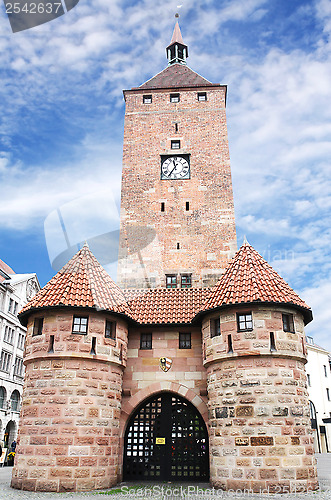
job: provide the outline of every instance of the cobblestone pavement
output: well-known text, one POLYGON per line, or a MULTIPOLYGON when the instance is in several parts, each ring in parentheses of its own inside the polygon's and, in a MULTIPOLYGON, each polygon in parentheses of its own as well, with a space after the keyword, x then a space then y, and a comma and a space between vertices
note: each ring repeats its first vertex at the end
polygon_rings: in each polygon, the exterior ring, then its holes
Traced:
POLYGON ((180 499, 191 500, 213 500, 222 499, 227 500, 248 498, 252 500, 280 499, 285 500, 331 500, 331 454, 316 454, 320 489, 318 492, 313 492, 304 494, 300 493, 283 494, 283 495, 265 492, 261 495, 248 492, 236 492, 231 493, 218 490, 214 490, 206 483, 202 484, 184 483, 186 484, 174 483, 148 483, 144 484, 130 483, 122 483, 109 490, 103 490, 91 492, 79 493, 54 493, 26 492, 10 488, 11 472, 11 468, 8 467, 0 468, 0 500, 108 500, 129 500, 133 499, 146 500, 176 500, 180 499))

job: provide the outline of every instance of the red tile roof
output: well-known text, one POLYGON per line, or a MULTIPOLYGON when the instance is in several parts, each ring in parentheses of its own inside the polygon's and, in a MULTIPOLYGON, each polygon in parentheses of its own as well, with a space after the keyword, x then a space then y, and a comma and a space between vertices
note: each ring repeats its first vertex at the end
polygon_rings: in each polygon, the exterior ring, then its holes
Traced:
POLYGON ((262 257, 250 244, 244 243, 229 264, 224 274, 213 290, 203 307, 204 311, 234 304, 246 304, 259 302, 266 303, 282 303, 296 306, 303 310, 307 322, 312 319, 311 309, 285 281, 262 257))
POLYGON ((137 88, 133 88, 132 90, 143 89, 151 89, 172 88, 210 86, 218 85, 210 82, 192 70, 188 66, 178 63, 176 63, 169 66, 152 78, 137 88))
POLYGON ((166 289, 162 288, 121 291, 93 255, 86 244, 21 311, 20 318, 24 319, 30 311, 42 308, 61 306, 91 308, 124 314, 129 318, 141 324, 189 324, 207 311, 221 307, 242 304, 265 303, 288 304, 298 308, 303 312, 307 324, 313 317, 309 307, 272 268, 253 247, 245 242, 232 260, 217 285, 211 288, 166 289))
POLYGON ((88 308, 93 308, 131 315, 131 312, 127 304, 123 293, 99 263, 85 243, 81 250, 49 281, 47 285, 34 296, 32 300, 27 303, 20 313, 20 317, 24 317, 28 311, 41 308, 49 307, 64 306, 88 308))
POLYGON ((198 288, 176 289, 156 288, 148 290, 125 290, 124 292, 127 298, 129 306, 136 320, 141 324, 180 324, 191 323, 194 317, 199 313, 210 294, 210 288, 198 288))

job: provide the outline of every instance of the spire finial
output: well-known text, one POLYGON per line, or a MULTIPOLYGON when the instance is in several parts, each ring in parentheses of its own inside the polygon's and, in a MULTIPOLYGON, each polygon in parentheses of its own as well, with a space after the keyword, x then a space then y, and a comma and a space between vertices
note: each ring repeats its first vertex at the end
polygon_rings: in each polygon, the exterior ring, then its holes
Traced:
POLYGON ((175 18, 177 18, 177 20, 180 16, 178 12, 175 14, 175 18))

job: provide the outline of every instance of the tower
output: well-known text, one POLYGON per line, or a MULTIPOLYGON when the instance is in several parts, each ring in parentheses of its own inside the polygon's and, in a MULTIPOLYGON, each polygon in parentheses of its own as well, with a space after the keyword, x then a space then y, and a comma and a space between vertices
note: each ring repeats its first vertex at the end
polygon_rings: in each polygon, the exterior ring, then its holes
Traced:
POLYGON ((213 84, 189 68, 186 63, 188 49, 182 38, 179 26, 177 22, 169 45, 166 50, 169 66, 139 87, 123 91, 126 105, 124 131, 119 266, 118 264, 118 285, 123 288, 137 288, 207 286, 215 284, 223 271, 228 260, 236 251, 236 241, 233 200, 225 109, 227 89, 225 85, 213 84))
POLYGON ((119 434, 123 371, 126 363, 127 335, 127 321, 123 315, 129 311, 123 294, 91 253, 88 247, 84 246, 21 312, 20 318, 27 327, 25 358, 26 373, 20 422, 17 452, 11 485, 15 488, 33 491, 75 491, 110 487, 117 482, 118 466, 119 434))

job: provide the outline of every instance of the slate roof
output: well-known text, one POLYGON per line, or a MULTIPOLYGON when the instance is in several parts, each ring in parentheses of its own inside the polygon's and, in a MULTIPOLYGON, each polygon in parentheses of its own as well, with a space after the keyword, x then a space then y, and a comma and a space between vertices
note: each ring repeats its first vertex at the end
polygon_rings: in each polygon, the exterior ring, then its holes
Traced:
POLYGON ((237 304, 247 304, 259 302, 266 303, 286 304, 293 305, 303 310, 306 322, 311 321, 312 317, 311 309, 285 281, 262 257, 252 246, 245 242, 228 265, 223 276, 213 289, 209 297, 203 307, 204 311, 225 306, 237 304))
POLYGON ((219 86, 219 84, 213 84, 192 70, 188 66, 178 63, 176 63, 169 66, 152 78, 137 88, 131 90, 146 89, 183 88, 182 87, 219 86))
POLYGON ((73 307, 101 309, 117 313, 132 315, 123 293, 99 263, 90 250, 86 243, 82 249, 75 254, 72 258, 46 285, 46 286, 35 295, 32 300, 27 303, 20 313, 20 319, 24 317, 28 311, 48 307, 68 306, 73 307))

